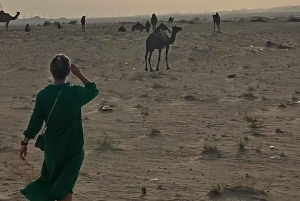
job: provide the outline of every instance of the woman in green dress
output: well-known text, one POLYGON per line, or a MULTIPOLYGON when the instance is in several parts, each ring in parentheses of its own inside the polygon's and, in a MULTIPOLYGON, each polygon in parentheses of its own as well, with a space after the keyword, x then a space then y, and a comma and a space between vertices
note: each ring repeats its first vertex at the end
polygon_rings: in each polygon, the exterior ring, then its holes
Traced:
POLYGON ((32 201, 72 201, 73 188, 77 179, 84 157, 84 144, 82 122, 81 111, 81 107, 88 103, 98 95, 98 90, 95 84, 93 83, 81 73, 79 68, 75 64, 71 64, 69 58, 64 55, 56 55, 53 59, 50 65, 50 70, 53 76, 54 82, 43 89, 37 94, 35 106, 28 126, 24 134, 24 139, 21 143, 20 156, 24 161, 26 157, 28 141, 35 138, 42 127, 43 123, 47 120, 53 105, 56 99, 57 101, 47 123, 47 128, 45 132, 43 141, 44 147, 44 160, 40 177, 19 191, 29 200, 32 201), (66 82, 67 77, 71 72, 81 80, 84 86, 72 85, 66 82), (56 98, 60 90, 61 92, 60 96, 56 98))

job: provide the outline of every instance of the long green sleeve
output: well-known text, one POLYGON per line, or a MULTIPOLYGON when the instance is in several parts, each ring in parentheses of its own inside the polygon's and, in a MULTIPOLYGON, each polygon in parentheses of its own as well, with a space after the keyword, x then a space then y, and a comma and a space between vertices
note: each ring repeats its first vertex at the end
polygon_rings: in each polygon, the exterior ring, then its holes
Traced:
POLYGON ((89 82, 83 87, 78 85, 74 86, 72 86, 76 88, 76 92, 75 93, 77 94, 78 100, 79 105, 82 106, 86 104, 96 97, 99 93, 99 91, 96 86, 95 83, 91 82, 89 82))
POLYGON ((33 112, 31 116, 29 124, 27 128, 24 132, 23 134, 28 138, 30 139, 34 139, 35 137, 41 129, 41 128, 43 125, 44 120, 44 116, 42 104, 42 101, 40 97, 40 94, 37 94, 35 105, 33 112))

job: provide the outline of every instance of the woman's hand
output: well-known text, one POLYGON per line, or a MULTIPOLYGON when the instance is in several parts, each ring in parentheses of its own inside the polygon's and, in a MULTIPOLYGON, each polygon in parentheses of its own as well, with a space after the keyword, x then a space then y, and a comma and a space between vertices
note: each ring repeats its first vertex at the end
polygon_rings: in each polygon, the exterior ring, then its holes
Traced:
POLYGON ((70 69, 73 74, 78 77, 80 74, 81 76, 81 72, 79 68, 76 64, 71 64, 71 65, 70 69))
POLYGON ((91 82, 89 79, 82 74, 79 68, 76 64, 71 64, 71 67, 70 68, 72 73, 81 80, 84 85, 85 85, 90 82, 91 82))
POLYGON ((20 156, 22 160, 25 160, 27 155, 27 146, 26 145, 22 145, 20 149, 20 156))

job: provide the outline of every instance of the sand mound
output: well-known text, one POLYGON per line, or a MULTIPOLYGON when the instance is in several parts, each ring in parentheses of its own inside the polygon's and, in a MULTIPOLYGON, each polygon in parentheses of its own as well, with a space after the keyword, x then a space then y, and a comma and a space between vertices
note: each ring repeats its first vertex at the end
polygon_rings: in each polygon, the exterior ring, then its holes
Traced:
POLYGON ((269 41, 266 42, 266 47, 268 48, 283 49, 292 49, 292 47, 280 44, 279 44, 269 41))
POLYGON ((254 189, 240 186, 236 186, 238 187, 229 188, 225 188, 221 194, 216 195, 212 193, 209 194, 210 198, 214 200, 235 199, 237 200, 254 201, 267 201, 266 197, 267 195, 267 194, 261 191, 258 191, 254 189))
POLYGON ((250 19, 250 22, 268 22, 266 19, 262 18, 257 18, 253 19, 250 19))
POLYGON ((290 18, 290 19, 286 21, 288 22, 300 22, 300 19, 298 18, 290 18))

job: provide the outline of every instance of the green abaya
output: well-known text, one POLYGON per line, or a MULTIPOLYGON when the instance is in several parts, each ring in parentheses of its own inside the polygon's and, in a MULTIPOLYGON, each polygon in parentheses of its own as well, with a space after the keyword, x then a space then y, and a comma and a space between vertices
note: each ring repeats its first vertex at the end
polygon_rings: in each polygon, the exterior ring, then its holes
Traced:
POLYGON ((63 90, 49 119, 44 138, 44 160, 41 173, 41 177, 32 182, 20 191, 29 201, 51 201, 63 199, 66 195, 72 191, 78 176, 84 157, 84 144, 81 111, 81 107, 88 103, 98 95, 98 90, 94 83, 89 83, 84 86, 66 84, 54 85, 49 85, 40 91, 37 95, 35 106, 27 129, 24 133, 25 136, 30 139, 34 139, 40 130, 44 121, 46 121, 59 91, 63 88, 63 90))

